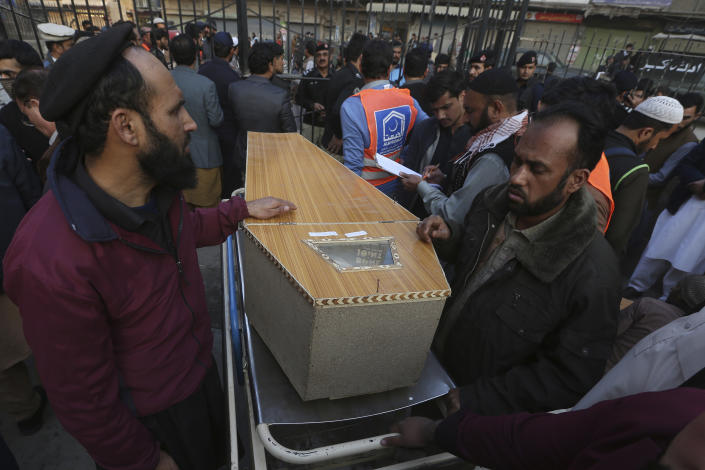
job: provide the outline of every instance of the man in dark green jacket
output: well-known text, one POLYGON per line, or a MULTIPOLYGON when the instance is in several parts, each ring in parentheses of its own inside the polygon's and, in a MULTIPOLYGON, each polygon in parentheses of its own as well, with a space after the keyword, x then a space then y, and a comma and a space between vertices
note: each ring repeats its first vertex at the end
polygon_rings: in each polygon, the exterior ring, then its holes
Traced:
POLYGON ((420 239, 437 241, 438 252, 456 261, 456 279, 434 340, 434 348, 441 361, 460 388, 450 393, 451 410, 461 405, 478 413, 492 415, 523 411, 543 411, 572 406, 601 377, 615 337, 619 295, 619 275, 614 254, 595 226, 596 211, 593 199, 583 186, 600 157, 605 131, 595 116, 583 107, 569 101, 538 113, 517 145, 509 183, 489 188, 477 196, 463 226, 448 224, 438 216, 431 216, 418 225, 420 239))

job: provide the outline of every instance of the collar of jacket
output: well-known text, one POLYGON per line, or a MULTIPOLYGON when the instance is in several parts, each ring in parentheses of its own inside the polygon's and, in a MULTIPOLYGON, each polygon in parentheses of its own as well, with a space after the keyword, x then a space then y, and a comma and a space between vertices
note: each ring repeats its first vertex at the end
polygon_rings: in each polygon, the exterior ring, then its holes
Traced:
POLYGON ((173 71, 179 71, 187 73, 197 73, 197 71, 190 66, 182 65, 176 65, 178 66, 174 67, 173 71))
MULTIPOLYGON (((104 242, 122 239, 133 246, 155 251, 163 250, 155 242, 137 233, 122 229, 116 225, 109 222, 94 205, 84 190, 79 187, 70 177, 74 172, 80 161, 80 152, 74 139, 69 137, 60 143, 52 156, 47 172, 47 181, 48 187, 53 193, 69 225, 77 235, 87 242, 104 242)), ((170 217, 181 203, 180 196, 176 196, 169 209, 170 217)), ((183 222, 177 214, 179 225, 183 222)))
POLYGON ((387 79, 382 79, 378 80, 372 81, 364 85, 361 89, 361 90, 370 89, 375 89, 392 88, 392 87, 389 80, 387 79))
POLYGON ((247 80, 260 82, 272 84, 271 79, 269 79, 263 76, 259 75, 253 75, 255 74, 248 76, 247 80))
MULTIPOLYGON (((587 190, 583 187, 570 196, 562 211, 557 216, 546 221, 550 226, 543 230, 543 236, 538 240, 531 242, 526 250, 517 253, 517 259, 526 269, 543 282, 550 283, 574 261, 586 248, 597 234, 596 221, 596 210, 594 201, 587 190)), ((491 213, 498 220, 503 220, 509 211, 507 193, 509 184, 505 183, 489 189, 484 194, 485 203, 491 213)))
POLYGON ((355 78, 361 79, 362 77, 359 71, 355 65, 348 63, 347 65, 346 63, 346 68, 348 68, 352 73, 355 78))

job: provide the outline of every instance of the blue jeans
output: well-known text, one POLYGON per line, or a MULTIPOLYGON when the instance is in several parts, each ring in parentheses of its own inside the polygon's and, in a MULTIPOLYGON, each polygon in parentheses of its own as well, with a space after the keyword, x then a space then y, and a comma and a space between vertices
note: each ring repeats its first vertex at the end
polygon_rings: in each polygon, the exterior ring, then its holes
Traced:
POLYGON ((401 189, 401 184, 399 178, 395 178, 395 179, 387 183, 375 187, 385 194, 397 202, 399 192, 401 189))

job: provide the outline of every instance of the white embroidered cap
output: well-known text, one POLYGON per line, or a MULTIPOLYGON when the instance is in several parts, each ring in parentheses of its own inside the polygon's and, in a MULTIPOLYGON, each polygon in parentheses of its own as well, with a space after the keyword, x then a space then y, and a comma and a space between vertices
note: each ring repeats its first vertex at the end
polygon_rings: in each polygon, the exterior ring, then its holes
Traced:
POLYGON ((638 105, 634 110, 656 120, 668 124, 677 124, 682 121, 684 112, 683 106, 676 99, 665 96, 658 96, 649 98, 638 105))

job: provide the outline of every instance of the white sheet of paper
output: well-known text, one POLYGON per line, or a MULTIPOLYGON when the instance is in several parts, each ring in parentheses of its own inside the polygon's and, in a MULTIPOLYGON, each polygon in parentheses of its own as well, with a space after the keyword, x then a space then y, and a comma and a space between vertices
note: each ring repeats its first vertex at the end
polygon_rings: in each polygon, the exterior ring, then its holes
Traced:
POLYGON ((309 236, 314 237, 336 236, 338 235, 337 232, 333 231, 330 231, 326 232, 309 232, 309 236))
POLYGON ((422 178, 422 175, 378 153, 374 156, 378 167, 389 173, 399 176, 400 173, 415 175, 422 178))
POLYGON ((345 233, 345 236, 349 238, 360 236, 367 235, 367 232, 365 231, 356 231, 358 232, 353 232, 345 233))

